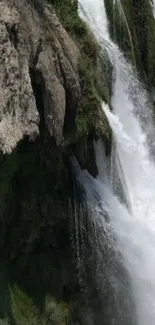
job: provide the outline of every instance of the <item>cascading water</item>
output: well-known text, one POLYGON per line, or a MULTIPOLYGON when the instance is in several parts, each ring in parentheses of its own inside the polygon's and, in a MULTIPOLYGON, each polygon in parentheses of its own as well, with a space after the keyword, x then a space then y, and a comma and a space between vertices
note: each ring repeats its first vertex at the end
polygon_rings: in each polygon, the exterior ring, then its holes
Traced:
MULTIPOLYGON (((125 28, 127 32, 131 48, 133 59, 135 62, 134 48, 132 40, 132 36, 130 30, 126 16, 123 8, 121 0, 113 0, 114 12, 115 14, 115 6, 117 6, 116 8, 118 9, 119 17, 115 17, 120 20, 120 25, 121 23, 121 18, 122 18, 125 25, 125 28)), ((115 18, 114 19, 115 21, 115 18)), ((115 27, 114 28, 115 30, 115 27)))
MULTIPOLYGON (((108 47, 108 51, 112 60, 115 73, 115 78, 113 84, 112 109, 112 113, 107 106, 103 105, 104 111, 108 119, 113 132, 115 151, 112 153, 118 157, 112 161, 119 161, 120 168, 116 168, 122 188, 125 192, 126 200, 126 204, 122 203, 115 187, 116 177, 111 177, 116 166, 112 164, 110 174, 105 163, 106 159, 104 152, 102 157, 102 143, 95 144, 96 158, 99 174, 98 180, 93 180, 91 185, 98 194, 100 201, 100 209, 107 212, 110 222, 110 226, 116 237, 117 241, 117 245, 121 253, 125 267, 129 274, 132 289, 132 293, 136 306, 136 312, 137 318, 136 325, 155 325, 155 198, 155 166, 153 160, 154 143, 152 142, 154 132, 152 127, 151 108, 148 100, 146 94, 140 86, 133 73, 131 68, 117 48, 110 39, 107 28, 107 20, 103 0, 79 0, 81 15, 91 27, 99 42, 104 46, 108 47)), ((85 180, 83 175, 81 181, 85 187, 86 192, 90 192, 85 184, 85 180)), ((101 220, 101 213, 94 214, 94 218, 101 220)), ((105 222, 103 218, 101 227, 105 228, 105 222)))
POLYGON ((155 0, 151 0, 151 4, 153 9, 153 14, 155 18, 155 0))
MULTIPOLYGON (((117 246, 115 234, 109 218, 109 208, 106 199, 104 201, 104 197, 103 185, 100 181, 96 180, 86 171, 81 170, 76 160, 72 159, 72 166, 76 179, 80 185, 80 194, 84 197, 79 200, 74 193, 74 210, 76 206, 76 213, 70 213, 76 218, 75 222, 71 217, 72 229, 75 229, 76 236, 73 238, 76 249, 77 257, 77 264, 79 272, 79 280, 80 286, 84 294, 84 303, 87 307, 84 307, 84 323, 90 325, 98 324, 111 325, 135 325, 135 305, 131 293, 131 288, 128 277, 128 271, 125 270, 124 264, 119 250, 117 246), (86 312, 89 316, 89 319, 85 319, 86 312)), ((100 157, 103 158, 102 151, 101 142, 94 146, 96 149, 97 161, 100 167, 100 157)), ((109 194, 108 186, 109 187, 107 175, 106 164, 102 170, 102 174, 107 190, 109 194)))

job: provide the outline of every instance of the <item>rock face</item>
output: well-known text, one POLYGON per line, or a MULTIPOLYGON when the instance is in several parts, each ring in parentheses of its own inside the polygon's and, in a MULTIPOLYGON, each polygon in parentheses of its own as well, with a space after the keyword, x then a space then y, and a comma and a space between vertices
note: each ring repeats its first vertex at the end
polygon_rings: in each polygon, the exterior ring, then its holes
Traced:
MULTIPOLYGON (((108 134, 106 119, 102 111, 100 98, 110 98, 109 81, 106 86, 106 75, 110 75, 106 62, 100 62, 101 53, 98 45, 85 25, 79 18, 75 1, 68 1, 68 8, 72 7, 69 16, 73 23, 73 36, 76 42, 73 41, 59 21, 52 6, 45 5, 46 1, 36 0, 5 0, 0 2, 0 97, 1 101, 0 112, 0 260, 0 322, 6 317, 11 325, 32 324, 63 324, 78 323, 81 307, 78 302, 80 296, 76 264, 73 254, 70 233, 72 210, 71 198, 75 188, 70 160, 71 154, 76 156, 82 168, 87 168, 91 174, 95 176, 97 172, 94 156, 93 141, 100 134, 108 134), (60 320, 52 319, 61 308, 60 320), (58 303, 64 301, 65 305, 58 303), (73 313, 75 320, 73 323, 73 313)), ((55 9, 63 3, 66 9, 66 0, 57 2, 55 9)))
POLYGON ((5 2, 0 2, 0 69, 1 73, 0 82, 0 96, 1 100, 0 117, 0 149, 5 153, 9 153, 14 149, 18 142, 18 141, 22 139, 24 135, 28 135, 33 138, 38 132, 38 127, 39 117, 36 106, 35 100, 32 89, 28 63, 29 59, 21 50, 20 42, 18 45, 18 34, 20 26, 20 16, 16 10, 11 8, 5 2))
POLYGON ((64 122, 66 111, 73 112, 74 115, 77 106, 77 102, 80 94, 80 87, 78 77, 78 62, 79 52, 73 41, 70 38, 59 22, 57 16, 52 12, 47 9, 45 11, 45 19, 50 28, 54 31, 51 37, 50 44, 46 44, 46 40, 42 40, 42 49, 39 54, 37 63, 35 68, 37 75, 36 83, 38 81, 41 85, 42 94, 45 118, 50 134, 55 137, 57 145, 60 145, 63 135, 64 122))
POLYGON ((32 11, 26 3, 20 4, 16 1, 16 7, 11 6, 11 1, 0 2, 0 69, 1 73, 0 84, 0 96, 1 100, 0 119, 0 149, 5 153, 10 153, 24 136, 28 136, 33 139, 38 134, 39 114, 37 107, 37 98, 40 94, 35 94, 32 83, 39 84, 42 95, 42 104, 44 111, 44 117, 50 133, 55 139, 58 146, 60 145, 63 135, 64 122, 66 110, 74 112, 80 92, 80 88, 78 80, 77 61, 79 56, 79 52, 76 46, 67 34, 59 22, 55 14, 49 9, 45 9, 45 17, 48 27, 43 26, 43 22, 37 13, 32 11), (53 31, 53 35, 49 34, 50 39, 48 39, 48 30, 49 26, 53 31))

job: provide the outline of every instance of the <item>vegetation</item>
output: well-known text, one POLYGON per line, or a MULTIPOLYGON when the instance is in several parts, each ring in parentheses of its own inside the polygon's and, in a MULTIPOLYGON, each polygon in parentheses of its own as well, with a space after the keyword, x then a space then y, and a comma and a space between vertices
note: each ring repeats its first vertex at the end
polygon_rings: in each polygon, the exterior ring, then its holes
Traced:
POLYGON ((2 323, 10 325, 44 325, 48 324, 57 325, 67 324, 70 315, 68 306, 74 299, 71 294, 72 290, 75 295, 77 291, 76 284, 76 271, 70 245, 69 228, 69 209, 68 205, 69 189, 69 184, 61 150, 57 149, 46 129, 44 134, 33 143, 31 143, 26 139, 20 143, 16 150, 10 155, 1 157, 0 182, 1 186, 0 197, 1 233, 0 242, 0 250, 5 258, 0 260, 0 319, 2 323), (1 267, 7 264, 3 270, 1 267))
MULTIPOLYGON (((13 284, 14 285, 9 285, 9 289, 7 295, 10 301, 11 310, 9 314, 6 310, 6 314, 0 317, 0 325, 9 325, 13 324, 20 325, 46 325, 50 324, 53 325, 57 325, 68 324, 69 316, 69 305, 61 301, 56 300, 56 299, 49 295, 45 296, 44 307, 41 311, 32 299, 24 290, 13 284)), ((2 291, 1 294, 2 296, 2 291)))
MULTIPOLYGON (((77 0, 49 0, 48 2, 53 5, 64 27, 74 40, 80 50, 79 69, 80 82, 82 91, 77 110, 76 123, 76 131, 69 141, 65 137, 65 148, 57 148, 44 126, 41 129, 40 137, 30 144, 27 139, 22 141, 11 155, 0 156, 0 224, 1 228, 0 245, 1 254, 5 261, 0 261, 0 266, 7 263, 6 269, 0 271, 0 325, 66 325, 70 322, 72 315, 72 305, 77 303, 80 295, 77 278, 77 271, 72 256, 69 234, 69 210, 68 199, 71 189, 67 166, 65 158, 73 149, 76 154, 82 166, 95 175, 96 171, 94 166, 93 147, 93 139, 99 131, 108 137, 110 133, 107 121, 104 115, 100 117, 100 104, 101 99, 110 104, 111 88, 111 67, 107 53, 103 52, 85 23, 79 18, 77 0), (88 158, 84 154, 88 152, 88 158)), ((147 0, 130 0, 122 0, 121 4, 125 14, 126 21, 117 3, 114 8, 111 0, 106 0, 106 7, 110 20, 110 30, 113 37, 119 44, 129 58, 136 63, 142 75, 153 85, 155 77, 155 64, 153 59, 155 55, 155 30, 151 8, 147 0)), ((27 0, 43 17, 44 7, 44 2, 40 0, 27 0)))
POLYGON ((16 324, 17 325, 46 325, 50 324, 55 325, 66 324, 67 322, 69 311, 68 312, 68 307, 65 303, 56 301, 53 297, 49 296, 46 297, 45 302, 44 309, 42 312, 37 309, 34 304, 31 298, 23 291, 16 286, 14 286, 10 288, 10 289, 12 304, 12 311, 14 320, 16 324))
POLYGON ((137 0, 122 0, 114 3, 109 0, 105 0, 106 8, 110 22, 109 27, 111 35, 116 42, 117 42, 127 57, 131 60, 133 64, 137 66, 139 73, 142 77, 145 83, 149 86, 154 85, 155 79, 155 59, 154 61, 155 53, 155 21, 153 16, 153 12, 151 4, 151 1, 143 0, 135 1, 137 0))
MULTIPOLYGON (((111 66, 108 57, 107 53, 102 51, 96 40, 86 24, 82 21, 78 14, 78 0, 48 0, 54 7, 64 27, 77 44, 80 50, 81 56, 79 62, 79 71, 82 94, 77 111, 76 126, 77 124, 77 137, 86 136, 91 132, 100 131, 98 127, 99 114, 101 103, 101 99, 109 103, 110 101, 110 89, 111 87, 110 82, 111 66)), ((103 114, 103 125, 102 132, 108 136, 109 132, 108 124, 105 116, 103 114)))
MULTIPOLYGON (((77 275, 71 251, 69 233, 69 209, 68 200, 70 188, 70 181, 68 177, 68 151, 76 150, 80 138, 79 156, 84 156, 85 152, 89 152, 88 157, 84 158, 87 162, 87 168, 96 173, 94 166, 90 158, 93 153, 93 139, 98 131, 109 136, 109 128, 104 113, 101 119, 101 99, 110 103, 111 73, 111 66, 108 59, 107 53, 102 51, 86 24, 78 16, 77 0, 52 0, 48 3, 53 5, 65 28, 77 44, 81 54, 79 61, 79 73, 81 89, 81 97, 78 104, 76 120, 76 130, 70 141, 65 140, 68 146, 58 148, 46 129, 42 117, 40 127, 40 137, 31 143, 25 138, 11 155, 0 155, 0 162, 1 166, 0 173, 0 225, 2 229, 0 239, 0 249, 7 265, 3 273, 9 278, 0 280, 0 318, 1 324, 16 325, 63 325, 68 324, 71 316, 70 307, 74 302, 74 296, 78 295, 77 275), (1 304, 2 297, 6 298, 1 304)), ((43 16, 44 2, 39 0, 26 0, 43 16)), ((16 0, 12 0, 13 5, 16 0)), ((0 261, 2 266, 4 261, 0 261)))

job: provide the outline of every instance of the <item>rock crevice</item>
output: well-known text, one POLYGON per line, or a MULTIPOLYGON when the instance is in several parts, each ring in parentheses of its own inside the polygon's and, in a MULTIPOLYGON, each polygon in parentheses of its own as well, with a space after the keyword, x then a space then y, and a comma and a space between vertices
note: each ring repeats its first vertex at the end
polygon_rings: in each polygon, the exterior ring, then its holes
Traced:
POLYGON ((45 121, 50 134, 55 138, 58 147, 61 143, 63 136, 64 124, 66 111, 75 111, 80 93, 80 87, 78 77, 78 60, 80 53, 74 42, 70 38, 60 23, 57 17, 52 11, 47 8, 45 9, 44 18, 48 26, 47 29, 43 25, 42 19, 35 11, 30 14, 35 16, 31 32, 29 34, 29 16, 23 12, 11 6, 8 0, 7 3, 0 2, 0 70, 1 72, 0 85, 1 107, 0 112, 0 149, 5 153, 10 153, 24 136, 28 136, 33 139, 39 132, 39 113, 36 106, 36 102, 32 86, 29 72, 32 65, 35 73, 39 78, 35 81, 41 85, 45 121), (26 41, 25 34, 26 28, 28 33, 26 41), (52 32, 48 31, 50 27, 52 32))

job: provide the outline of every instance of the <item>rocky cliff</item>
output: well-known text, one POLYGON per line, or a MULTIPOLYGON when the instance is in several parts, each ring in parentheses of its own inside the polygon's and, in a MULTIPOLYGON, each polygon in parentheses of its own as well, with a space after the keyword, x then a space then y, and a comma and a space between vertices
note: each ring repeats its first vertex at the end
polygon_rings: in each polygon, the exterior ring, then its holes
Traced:
POLYGON ((111 88, 111 67, 106 54, 102 52, 89 30, 78 16, 76 1, 52 1, 48 5, 38 0, 30 1, 7 0, 0 2, 0 69, 1 73, 0 88, 1 107, 0 112, 0 247, 1 254, 0 281, 0 316, 2 324, 8 323, 15 324, 66 324, 72 320, 79 321, 78 316, 80 296, 77 278, 76 262, 72 254, 70 238, 70 218, 71 214, 69 198, 73 189, 72 184, 71 168, 69 162, 70 155, 75 155, 83 168, 87 168, 92 174, 96 175, 96 168, 93 157, 93 138, 102 136, 108 148, 111 135, 108 124, 101 108, 101 98, 109 103, 111 88))
MULTIPOLYGON (((102 100, 110 105, 111 97, 112 69, 107 53, 101 49, 89 29, 79 17, 77 0, 1 0, 0 5, 0 95, 1 102, 0 113, 0 324, 23 325, 36 324, 47 325, 90 324, 89 318, 83 322, 82 314, 86 302, 80 289, 82 285, 78 278, 77 259, 72 248, 74 233, 71 227, 74 222, 73 217, 79 216, 83 194, 74 183, 70 161, 70 157, 75 156, 82 168, 86 168, 94 176, 97 172, 94 156, 93 140, 102 136, 108 154, 111 144, 111 131, 101 107, 102 100), (75 187, 77 192, 78 208, 75 201, 75 187)), ((109 20, 109 32, 127 57, 138 69, 138 73, 148 89, 154 88, 155 27, 151 4, 149 0, 127 0, 117 1, 105 0, 106 9, 109 20)), ((91 276, 87 295, 91 296, 93 306, 98 314, 99 323, 102 318, 100 300, 96 298, 97 292, 92 283, 94 271, 88 267, 92 258, 89 248, 90 233, 86 240, 88 261, 86 273, 91 276)), ((105 291, 112 296, 113 292, 107 280, 105 291)), ((91 226, 86 217, 84 221, 87 229, 91 226)), ((108 320, 108 301, 105 305, 108 320)), ((105 242, 103 246, 105 256, 107 248, 105 242)), ((85 272, 82 265, 81 270, 85 272)))

